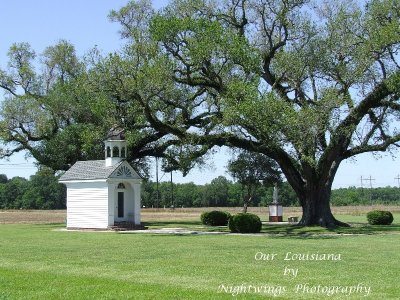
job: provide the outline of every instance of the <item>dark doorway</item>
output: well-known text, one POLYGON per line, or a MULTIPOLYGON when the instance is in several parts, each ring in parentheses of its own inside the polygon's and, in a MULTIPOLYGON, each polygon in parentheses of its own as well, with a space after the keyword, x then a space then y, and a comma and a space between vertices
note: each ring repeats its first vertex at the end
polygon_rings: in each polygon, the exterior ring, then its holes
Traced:
POLYGON ((118 218, 123 218, 124 216, 124 192, 118 192, 118 218))

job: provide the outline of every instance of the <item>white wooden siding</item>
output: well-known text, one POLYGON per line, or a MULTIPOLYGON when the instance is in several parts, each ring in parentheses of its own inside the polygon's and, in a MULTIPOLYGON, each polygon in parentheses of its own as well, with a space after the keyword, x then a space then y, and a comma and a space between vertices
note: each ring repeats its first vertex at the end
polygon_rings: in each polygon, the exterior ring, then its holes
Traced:
POLYGON ((67 228, 107 228, 108 224, 108 189, 106 181, 102 182, 91 182, 67 183, 67 228))
POLYGON ((134 194, 134 216, 135 224, 140 225, 141 223, 141 184, 134 184, 133 190, 134 194))

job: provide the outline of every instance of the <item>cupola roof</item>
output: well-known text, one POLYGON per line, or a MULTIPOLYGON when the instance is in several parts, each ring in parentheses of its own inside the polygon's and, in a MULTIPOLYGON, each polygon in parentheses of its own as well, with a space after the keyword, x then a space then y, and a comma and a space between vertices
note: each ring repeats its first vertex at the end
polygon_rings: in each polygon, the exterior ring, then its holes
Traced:
POLYGON ((107 140, 125 140, 125 130, 120 127, 119 127, 116 125, 112 127, 107 134, 106 139, 107 140))

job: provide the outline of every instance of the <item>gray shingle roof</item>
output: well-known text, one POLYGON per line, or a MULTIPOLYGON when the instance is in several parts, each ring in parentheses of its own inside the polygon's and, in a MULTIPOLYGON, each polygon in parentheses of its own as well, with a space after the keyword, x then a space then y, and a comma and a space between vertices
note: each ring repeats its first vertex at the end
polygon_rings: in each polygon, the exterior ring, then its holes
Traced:
POLYGON ((122 161, 110 167, 105 167, 105 160, 93 160, 89 161, 77 161, 66 173, 61 176, 60 181, 79 180, 107 179, 112 173, 115 170, 121 165, 122 161))

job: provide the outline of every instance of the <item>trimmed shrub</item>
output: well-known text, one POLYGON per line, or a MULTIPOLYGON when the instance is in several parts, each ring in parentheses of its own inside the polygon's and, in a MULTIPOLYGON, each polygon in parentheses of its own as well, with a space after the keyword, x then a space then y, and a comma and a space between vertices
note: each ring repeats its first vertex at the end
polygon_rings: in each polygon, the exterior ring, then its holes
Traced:
POLYGON ((374 225, 390 225, 393 221, 393 216, 391 212, 387 211, 386 211, 374 210, 376 211, 371 211, 367 213, 367 219, 369 224, 374 225))
POLYGON ((228 225, 231 232, 244 233, 257 233, 261 231, 262 224, 260 219, 257 215, 249 213, 240 213, 238 214, 233 216, 229 219, 229 223, 228 225))
POLYGON ((230 213, 222 211, 212 211, 208 212, 203 212, 201 215, 201 221, 204 225, 217 226, 226 226, 228 223, 230 217, 231 217, 230 213))

